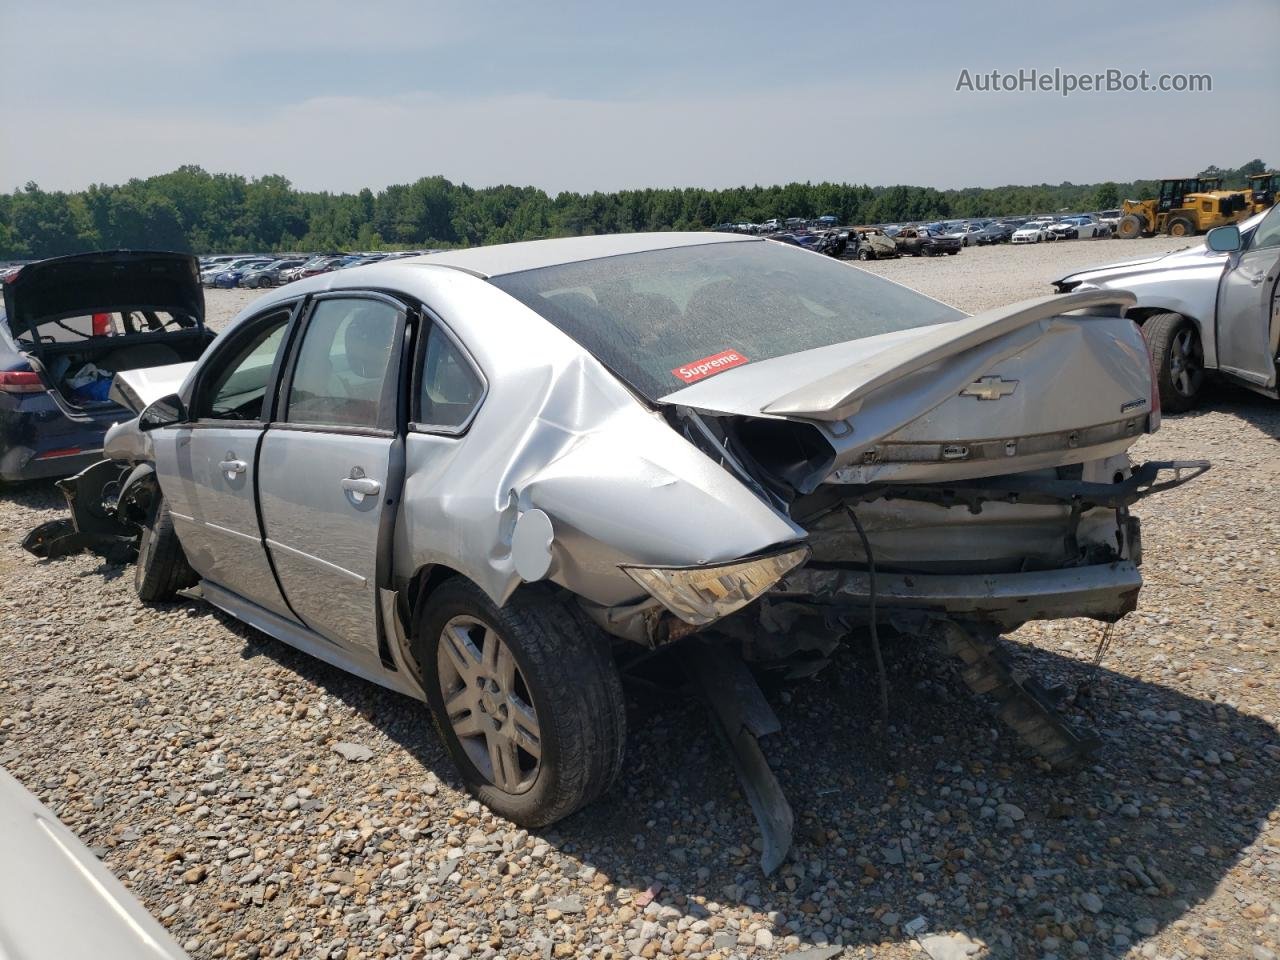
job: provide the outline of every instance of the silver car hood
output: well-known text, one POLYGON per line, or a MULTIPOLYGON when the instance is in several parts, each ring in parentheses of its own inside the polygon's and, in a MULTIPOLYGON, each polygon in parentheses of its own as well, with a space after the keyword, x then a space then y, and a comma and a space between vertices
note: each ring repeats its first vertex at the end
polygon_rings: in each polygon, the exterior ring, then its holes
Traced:
POLYGON ((0 768, 0 863, 9 865, 0 871, 0 956, 8 960, 44 960, 48 958, 96 957, 105 960, 185 960, 186 955, 163 928, 57 817, 0 768))
POLYGON ((1070 274, 1054 282, 1057 285, 1084 282, 1100 282, 1115 283, 1133 275, 1175 271, 1216 263, 1224 263, 1228 254, 1211 251, 1203 242, 1163 256, 1144 258, 1121 262, 1070 274))
POLYGON ((109 393, 109 398, 135 413, 139 413, 148 405, 154 401, 178 392, 179 388, 196 364, 192 361, 116 372, 109 393))

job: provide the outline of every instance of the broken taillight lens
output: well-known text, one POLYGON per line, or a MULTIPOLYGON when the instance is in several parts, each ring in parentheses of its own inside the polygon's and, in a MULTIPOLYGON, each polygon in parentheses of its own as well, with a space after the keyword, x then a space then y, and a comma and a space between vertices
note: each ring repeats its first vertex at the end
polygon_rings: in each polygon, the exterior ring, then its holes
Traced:
POLYGON ((96 337, 103 336, 108 336, 112 334, 111 318, 111 314, 107 313, 94 313, 92 316, 92 336, 96 337))
POLYGON ((37 393, 45 391, 37 373, 29 370, 20 371, 0 371, 0 392, 15 394, 37 393))
POLYGON ((790 571, 809 559, 808 546, 798 546, 768 555, 743 559, 725 564, 688 567, 645 567, 623 566, 622 570, 679 619, 694 626, 702 626, 742 608, 761 596, 790 571))

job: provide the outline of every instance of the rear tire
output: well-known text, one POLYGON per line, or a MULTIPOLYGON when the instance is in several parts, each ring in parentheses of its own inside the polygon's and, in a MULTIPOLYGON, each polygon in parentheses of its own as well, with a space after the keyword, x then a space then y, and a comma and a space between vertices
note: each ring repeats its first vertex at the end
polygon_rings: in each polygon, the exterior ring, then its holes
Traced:
POLYGON ((1194 235, 1196 232, 1195 226, 1189 218, 1180 216, 1169 219, 1166 229, 1168 236, 1180 238, 1194 235))
POLYGON ((156 503, 142 529, 134 578, 135 589, 139 598, 148 603, 174 600, 179 590, 193 586, 198 582, 198 576, 188 563, 179 541, 165 500, 157 492, 156 503))
POLYGON ((1155 365, 1157 382, 1162 410, 1169 413, 1185 412, 1197 405, 1205 377, 1203 349, 1197 327, 1191 320, 1177 313, 1159 313, 1148 318, 1141 327, 1155 365))
POLYGON ((458 577, 435 589, 412 641, 435 725, 470 792, 496 813, 524 827, 542 827, 566 817, 605 793, 620 772, 625 742, 625 705, 620 681, 606 638, 580 611, 551 590, 536 586, 519 590, 504 607, 497 607, 477 585, 458 577))
POLYGON ((863 249, 857 253, 857 260, 865 262, 870 261, 872 258, 870 251, 863 249))

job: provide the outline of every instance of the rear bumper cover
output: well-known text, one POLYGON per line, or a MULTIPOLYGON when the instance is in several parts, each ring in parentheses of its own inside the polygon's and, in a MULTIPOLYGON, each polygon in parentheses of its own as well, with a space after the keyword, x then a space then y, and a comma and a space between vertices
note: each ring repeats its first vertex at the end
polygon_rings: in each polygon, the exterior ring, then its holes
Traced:
MULTIPOLYGON (((928 575, 879 572, 876 577, 876 609, 883 614, 910 612, 939 613, 960 619, 987 622, 1007 631, 1033 620, 1081 617, 1113 622, 1135 609, 1143 578, 1134 562, 1125 561, 1052 570, 1002 574, 953 575, 928 575)), ((840 608, 867 609, 870 598, 870 576, 866 571, 808 566, 786 575, 767 596, 772 600, 797 600, 840 608)))

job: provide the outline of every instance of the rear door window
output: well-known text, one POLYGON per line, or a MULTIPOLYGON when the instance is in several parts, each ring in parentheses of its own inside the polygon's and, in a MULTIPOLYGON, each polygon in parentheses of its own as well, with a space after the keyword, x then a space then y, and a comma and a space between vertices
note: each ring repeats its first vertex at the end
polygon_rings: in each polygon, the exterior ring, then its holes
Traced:
POLYGON ((416 427, 427 431, 456 432, 465 426, 482 399, 484 384, 479 374, 462 350, 439 325, 433 324, 428 331, 421 372, 417 411, 414 416, 416 427))
POLYGON ((375 428, 385 424, 388 413, 394 418, 394 395, 387 390, 390 361, 397 338, 400 310, 385 301, 357 298, 335 298, 318 301, 308 320, 292 374, 283 419, 288 423, 324 426, 375 428))

